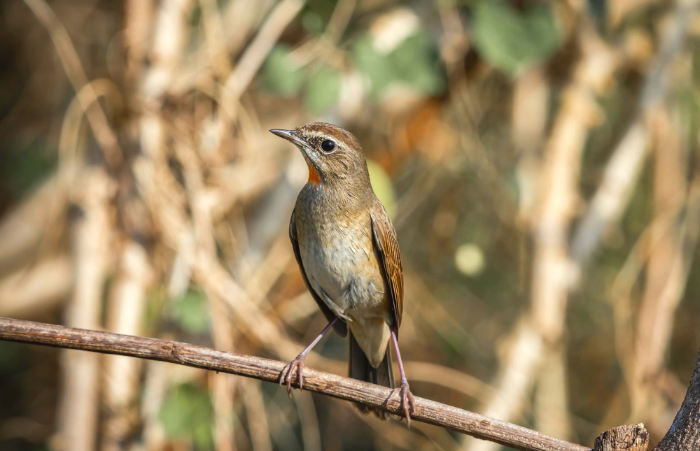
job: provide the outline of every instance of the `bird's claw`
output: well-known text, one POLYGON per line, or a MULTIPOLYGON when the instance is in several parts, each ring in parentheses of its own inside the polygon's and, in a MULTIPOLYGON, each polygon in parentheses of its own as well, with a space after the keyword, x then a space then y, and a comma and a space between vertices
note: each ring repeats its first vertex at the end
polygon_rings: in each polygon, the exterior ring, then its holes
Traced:
POLYGON ((291 384, 295 366, 296 366, 297 370, 297 380, 300 390, 304 389, 303 388, 303 383, 302 370, 304 366, 304 356, 299 355, 293 360, 284 367, 280 375, 280 382, 279 382, 281 386, 286 383, 288 396, 291 398, 292 389, 291 384))
POLYGON ((411 393, 409 385, 407 381, 402 381, 400 387, 394 388, 391 393, 387 401, 387 402, 391 400, 396 393, 400 393, 400 404, 404 411, 407 421, 407 425, 410 429, 411 418, 411 414, 415 413, 416 407, 415 400, 413 394, 411 393))

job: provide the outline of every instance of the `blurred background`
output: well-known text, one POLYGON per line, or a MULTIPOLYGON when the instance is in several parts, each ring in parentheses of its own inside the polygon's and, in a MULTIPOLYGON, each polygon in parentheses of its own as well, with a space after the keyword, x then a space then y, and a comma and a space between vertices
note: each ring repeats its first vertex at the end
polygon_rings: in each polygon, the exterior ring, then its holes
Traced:
MULTIPOLYGON (((267 132, 271 128, 293 128, 318 119, 350 129, 365 147, 375 190, 392 215, 402 250, 406 291, 401 347, 414 394, 519 424, 591 447, 595 436, 614 425, 645 422, 655 445, 667 430, 683 398, 700 342, 700 267, 695 264, 700 218, 699 128, 700 122, 700 1, 620 0, 415 0, 11 0, 0 3, 0 316, 184 341, 289 362, 326 323, 305 287, 288 241, 288 220, 308 172, 297 148, 267 132)), ((493 451, 505 448, 420 423, 384 422, 357 413, 349 403, 296 391, 291 401, 278 385, 167 364, 0 342, 0 450, 296 450, 419 449, 493 451)), ((331 333, 306 360, 309 367, 346 374, 347 342, 331 333)))

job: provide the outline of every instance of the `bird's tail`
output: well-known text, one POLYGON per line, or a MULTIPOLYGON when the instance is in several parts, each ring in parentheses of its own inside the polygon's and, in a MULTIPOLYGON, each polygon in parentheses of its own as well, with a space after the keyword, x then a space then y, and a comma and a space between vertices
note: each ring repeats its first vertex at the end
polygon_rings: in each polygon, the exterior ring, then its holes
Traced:
MULTIPOLYGON (((349 377, 359 380, 391 388, 395 388, 390 350, 388 345, 386 349, 385 357, 377 368, 372 367, 364 352, 354 338, 353 334, 348 330, 350 347, 349 358, 349 377)), ((389 413, 368 407, 364 405, 355 403, 355 406, 363 413, 371 412, 379 418, 385 420, 389 418, 389 413)))

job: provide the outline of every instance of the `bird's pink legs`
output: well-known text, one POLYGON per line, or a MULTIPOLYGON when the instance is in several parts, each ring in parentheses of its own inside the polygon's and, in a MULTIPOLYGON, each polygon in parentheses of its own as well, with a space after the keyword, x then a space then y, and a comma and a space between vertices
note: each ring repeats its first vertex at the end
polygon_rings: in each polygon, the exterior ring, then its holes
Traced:
POLYGON ((410 415, 415 412, 415 402, 414 397, 410 390, 408 382, 406 378, 396 335, 392 328, 391 335, 392 341, 398 363, 401 379, 401 385, 393 390, 392 391, 388 399, 389 401, 395 394, 400 392, 400 403, 403 408, 407 422, 409 428, 411 420, 410 415))
POLYGON ((284 367, 280 375, 280 385, 283 385, 286 381, 288 395, 291 399, 291 384, 294 367, 297 366, 297 380, 299 385, 299 389, 302 390, 303 384, 302 370, 304 365, 304 360, 306 356, 311 350, 330 329, 338 319, 338 316, 330 322, 312 342, 312 343, 303 350, 297 357, 284 367))

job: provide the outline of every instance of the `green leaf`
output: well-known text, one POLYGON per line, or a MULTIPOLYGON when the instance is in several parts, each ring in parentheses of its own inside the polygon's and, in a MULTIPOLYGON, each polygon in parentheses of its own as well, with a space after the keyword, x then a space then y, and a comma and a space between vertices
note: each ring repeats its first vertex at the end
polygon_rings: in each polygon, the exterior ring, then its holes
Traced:
POLYGON ((511 75, 515 75, 528 67, 546 60, 558 49, 562 42, 562 38, 550 8, 543 5, 532 6, 522 11, 517 10, 509 3, 502 0, 481 0, 475 9, 473 23, 474 44, 484 58, 496 67, 511 75))
POLYGON ((262 78, 263 86, 268 90, 277 95, 285 97, 291 97, 297 95, 301 90, 304 79, 304 74, 302 70, 298 68, 290 56, 290 49, 287 45, 278 44, 270 53, 262 71, 262 78))
POLYGON ((317 11, 309 10, 302 14, 301 19, 302 26, 307 33, 314 34, 321 34, 324 30, 324 20, 321 16, 317 11))
POLYGON ((189 440, 194 444, 196 449, 205 450, 215 449, 212 434, 212 406, 208 391, 204 388, 189 383, 185 383, 172 388, 168 392, 159 412, 159 418, 167 437, 176 440, 189 440))
POLYGON ((368 159, 367 163, 372 187, 377 197, 384 206, 391 218, 395 218, 396 204, 395 195, 392 182, 389 176, 380 165, 373 161, 368 159))
POLYGON ((370 83, 371 93, 377 98, 393 84, 400 84, 410 87, 420 93, 428 95, 435 95, 443 91, 446 85, 443 68, 440 62, 438 53, 433 41, 422 31, 418 31, 407 38, 389 54, 382 54, 375 49, 371 38, 367 35, 360 37, 355 43, 353 50, 353 57, 355 64, 362 73, 366 75, 370 83))
POLYGON ((378 53, 373 46, 371 38, 367 35, 364 35, 355 42, 353 49, 353 57, 355 64, 360 70, 364 74, 368 77, 372 94, 377 96, 383 92, 389 84, 396 76, 392 69, 389 61, 387 57, 378 53))
POLYGON ((322 66, 312 73, 307 83, 304 96, 304 103, 307 109, 314 113, 319 113, 328 109, 336 104, 340 95, 342 80, 342 76, 339 72, 328 66, 322 66))
POLYGON ((206 295, 201 291, 195 290, 191 290, 180 297, 171 300, 170 311, 173 318, 182 328, 188 332, 195 334, 203 334, 209 331, 211 322, 206 295))
POLYGON ((421 93, 429 95, 441 94, 445 87, 445 80, 438 54, 433 42, 425 33, 420 32, 411 36, 402 42, 389 56, 392 67, 399 75, 399 79, 421 93))

